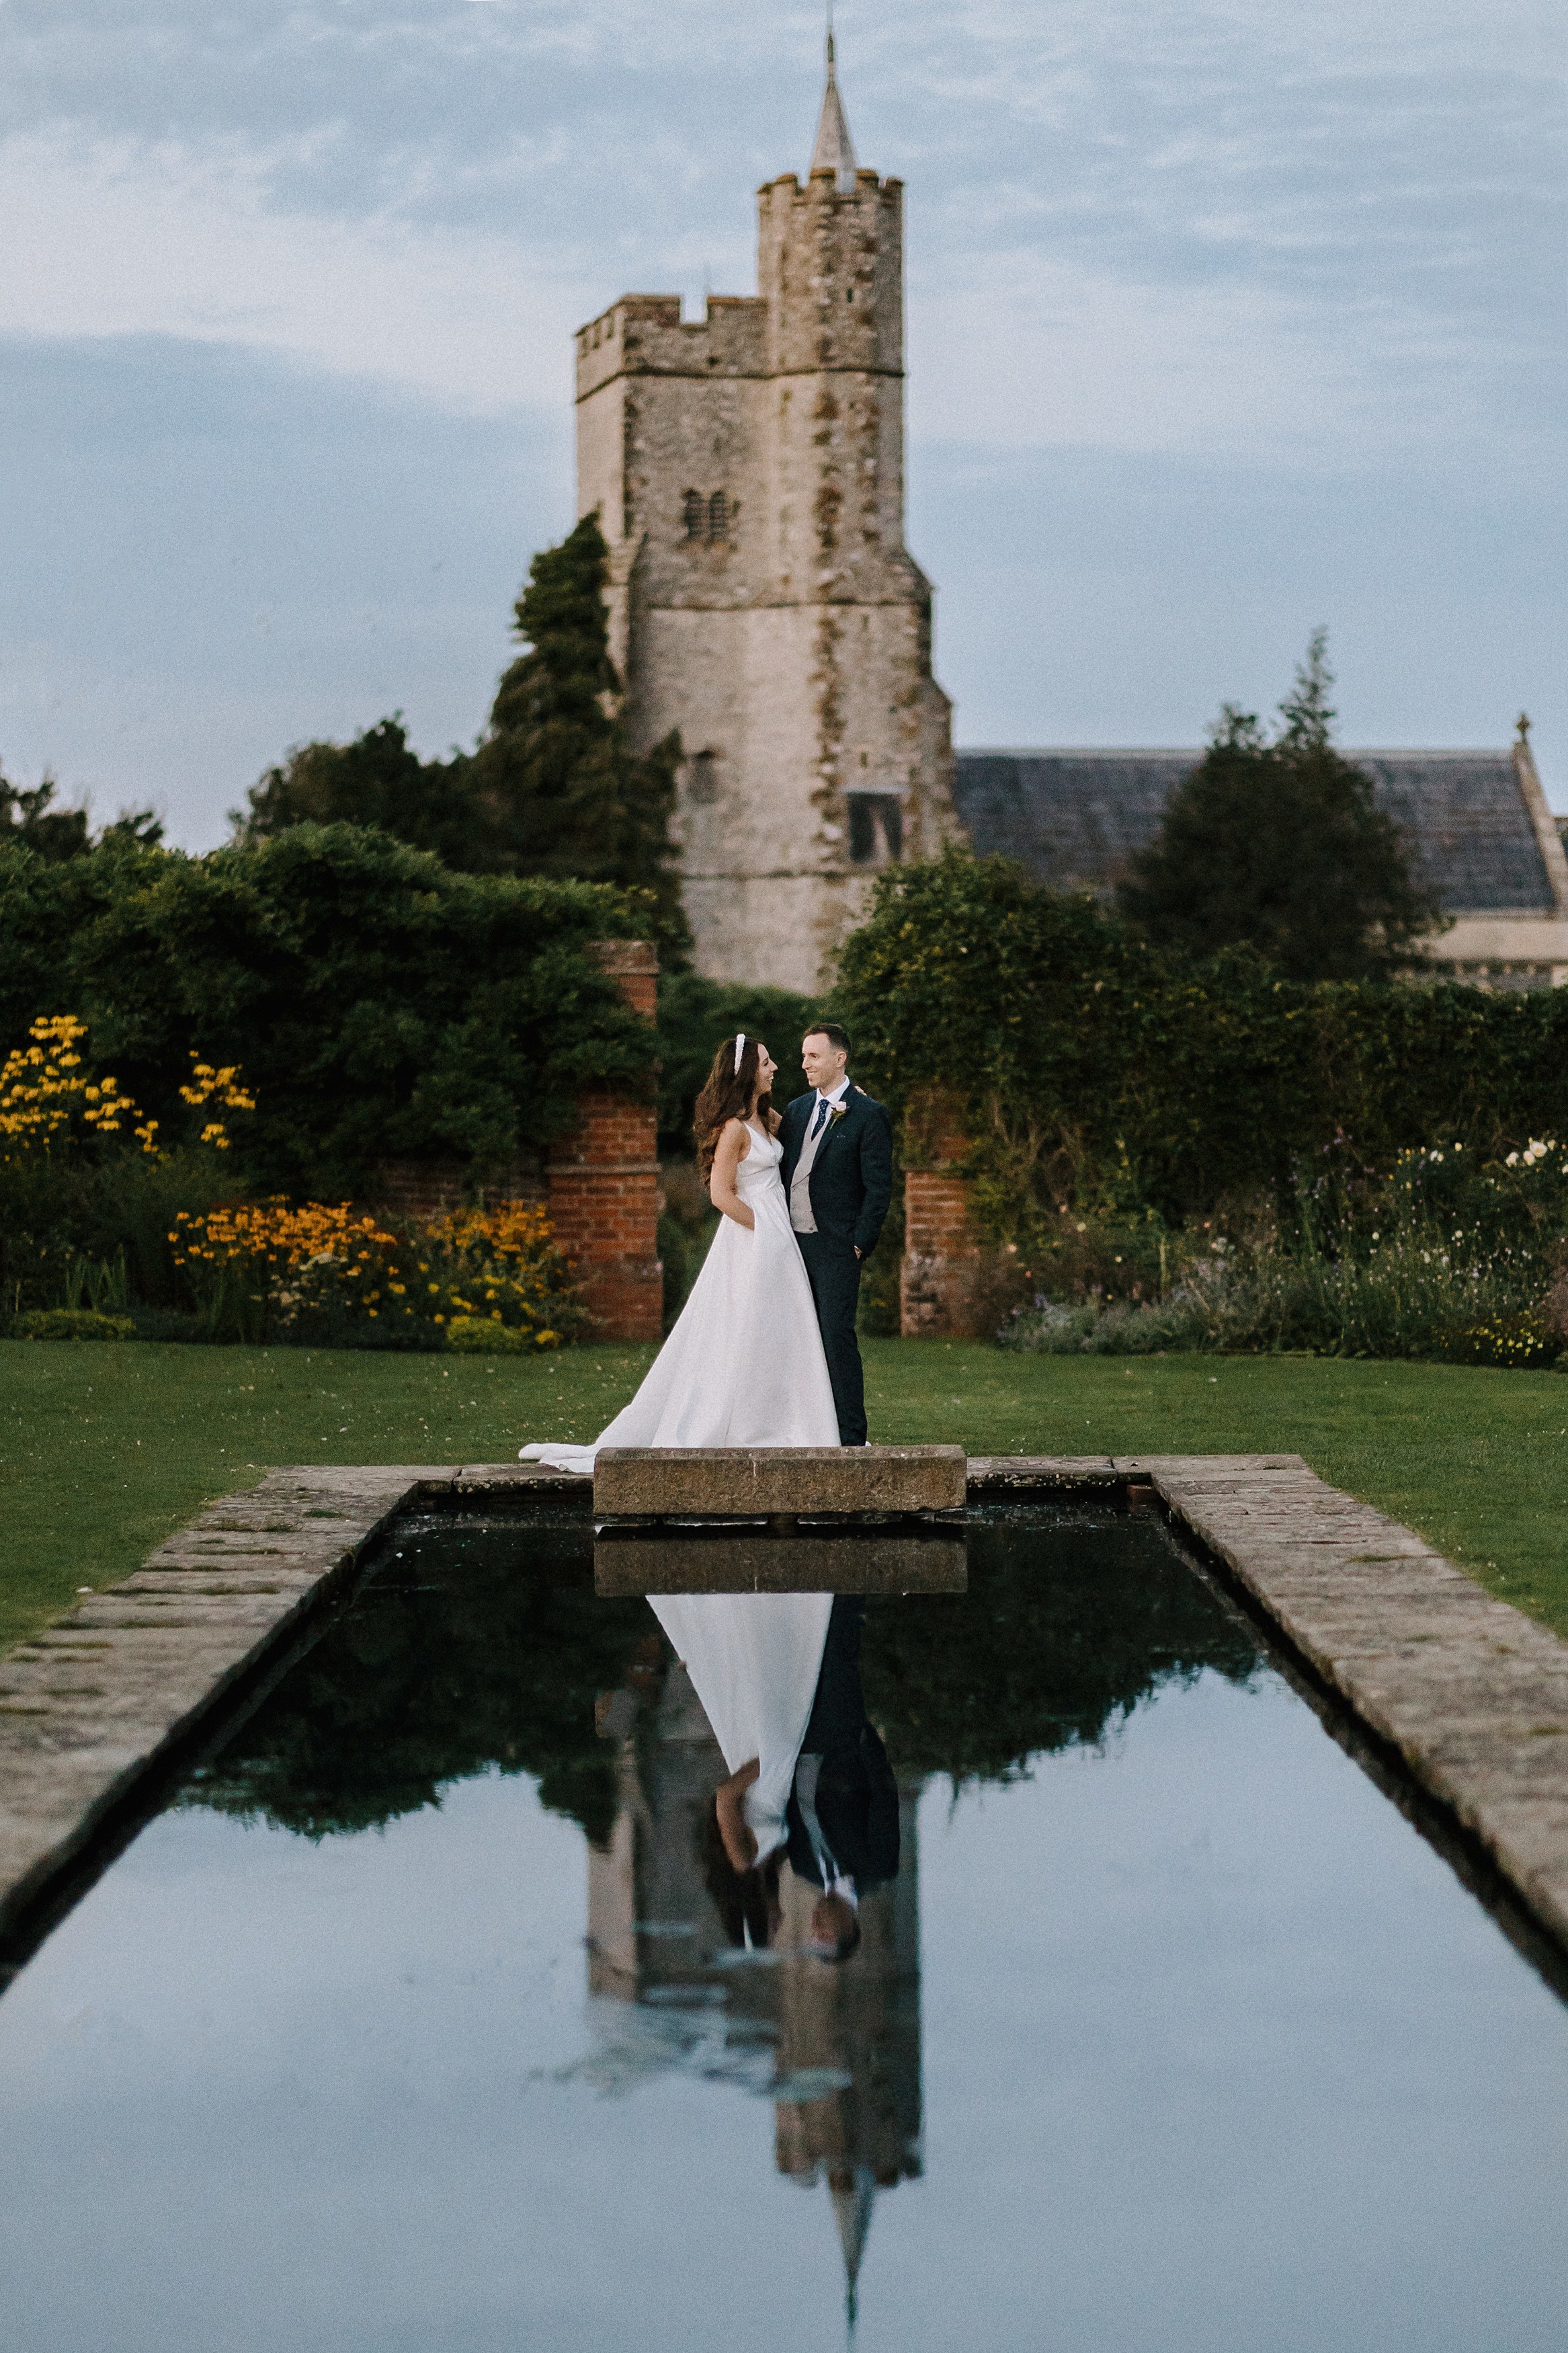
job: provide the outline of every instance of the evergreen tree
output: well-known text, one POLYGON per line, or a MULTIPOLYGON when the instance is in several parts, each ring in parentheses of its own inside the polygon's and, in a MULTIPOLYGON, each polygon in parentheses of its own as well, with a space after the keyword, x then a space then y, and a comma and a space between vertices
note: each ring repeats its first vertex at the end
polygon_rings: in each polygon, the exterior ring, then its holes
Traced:
MULTIPOLYGON (((82 807, 56 809, 52 805, 58 786, 47 771, 37 786, 29 791, 13 786, 0 773, 0 842, 26 848, 53 864, 74 860, 93 847, 87 811, 82 807)), ((155 849, 162 842, 163 828, 151 809, 125 810, 97 837, 100 845, 155 849)))
POLYGON ((87 812, 82 808, 54 809, 51 806, 58 789, 54 779, 46 773, 38 786, 29 791, 14 786, 0 774, 0 839, 32 849, 50 862, 60 862, 84 854, 90 846, 87 812))
POLYGON ((345 745, 316 741, 299 747, 250 790, 247 811, 230 813, 241 839, 263 839, 302 821, 374 826, 466 871, 526 874, 605 882, 651 892, 667 963, 679 964, 689 944, 668 829, 681 752, 677 733, 641 755, 630 751, 620 715, 621 686, 610 657, 604 594, 609 555, 595 517, 588 517, 562 543, 537 555, 515 607, 516 632, 527 649, 499 682, 489 725, 475 753, 426 763, 410 747, 400 712, 380 722, 345 745))
POLYGON ((629 749, 620 712, 621 685, 609 654, 605 600, 608 552, 595 516, 588 516, 559 545, 537 555, 516 607, 516 633, 527 649, 500 679, 487 733, 473 759, 474 780, 505 864, 514 871, 642 888, 655 898, 660 943, 679 953, 689 945, 668 830, 682 747, 673 733, 645 754, 629 749))
POLYGON ((449 762, 424 762, 409 744, 400 712, 375 723, 345 746, 320 740, 294 749, 283 765, 269 769, 248 795, 248 811, 231 813, 231 821, 245 839, 267 839, 299 822, 342 822, 375 827, 416 848, 432 851, 458 871, 491 871, 498 862, 489 824, 472 786, 469 760, 457 753, 449 762))
POLYGON ((1414 941, 1443 922, 1437 895, 1413 878, 1405 844, 1390 817, 1375 807, 1371 778, 1333 747, 1325 632, 1314 632, 1271 741, 1254 715, 1226 704, 1204 758, 1171 797, 1156 839, 1134 859, 1118 894, 1121 909, 1154 943, 1204 956, 1243 941, 1255 946, 1282 975, 1300 981, 1388 977, 1409 961, 1414 941))

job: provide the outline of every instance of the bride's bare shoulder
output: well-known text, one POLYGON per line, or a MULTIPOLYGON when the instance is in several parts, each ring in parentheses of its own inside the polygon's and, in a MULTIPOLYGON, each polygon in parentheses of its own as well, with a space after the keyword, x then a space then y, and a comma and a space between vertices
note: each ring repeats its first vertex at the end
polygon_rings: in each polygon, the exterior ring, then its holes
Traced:
POLYGON ((740 1157, 743 1158, 749 1153, 752 1133, 748 1124, 736 1114, 726 1120, 720 1133, 720 1144, 737 1150, 740 1157))

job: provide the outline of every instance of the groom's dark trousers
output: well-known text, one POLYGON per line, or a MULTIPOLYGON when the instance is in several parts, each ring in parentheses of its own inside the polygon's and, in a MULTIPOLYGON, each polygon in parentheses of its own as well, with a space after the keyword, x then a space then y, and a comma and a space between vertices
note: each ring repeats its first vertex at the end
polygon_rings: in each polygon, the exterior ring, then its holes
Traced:
POLYGON ((796 1236, 810 1282, 833 1394, 841 1445, 866 1445, 868 1427, 864 1398, 864 1377, 856 1332, 861 1267, 853 1245, 819 1232, 796 1236))
MULTIPOLYGON (((843 1112, 821 1136, 806 1184, 816 1232, 795 1233, 812 1289, 831 1383, 841 1444, 864 1445, 867 1440, 863 1373, 855 1331, 861 1267, 879 1236, 890 1200, 892 1176, 891 1128, 888 1111, 852 1083, 843 1101, 843 1112)), ((811 1091, 787 1106, 780 1131, 782 1179, 787 1197, 819 1098, 811 1091)))

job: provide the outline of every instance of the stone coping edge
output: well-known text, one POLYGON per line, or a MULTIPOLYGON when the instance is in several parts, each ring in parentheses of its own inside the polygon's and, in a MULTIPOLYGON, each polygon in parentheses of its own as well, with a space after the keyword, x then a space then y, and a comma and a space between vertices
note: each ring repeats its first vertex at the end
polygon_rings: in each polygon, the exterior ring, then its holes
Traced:
MULTIPOLYGON (((1488 1594, 1409 1529, 1320 1480, 1299 1455, 970 1457, 967 1487, 973 1496, 1141 1489, 1236 1582, 1289 1651, 1467 1833, 1559 1949, 1568 1954, 1568 1645, 1515 1608, 1488 1594)), ((349 1580, 392 1517, 416 1505, 559 1495, 591 1506, 590 1482, 571 1473, 508 1464, 274 1469, 255 1487, 216 1504, 151 1553, 143 1567, 0 1660, 0 1970, 22 1925, 135 1803, 138 1790, 174 1763, 217 1706, 299 1635, 309 1614, 349 1580)))

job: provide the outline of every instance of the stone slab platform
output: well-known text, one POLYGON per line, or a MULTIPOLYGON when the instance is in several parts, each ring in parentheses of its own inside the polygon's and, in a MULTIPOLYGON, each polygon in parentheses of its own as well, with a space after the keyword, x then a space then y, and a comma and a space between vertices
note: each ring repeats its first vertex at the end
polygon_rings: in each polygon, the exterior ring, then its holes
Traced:
POLYGON ((731 1516, 848 1513, 918 1513, 963 1510, 966 1490, 966 1457, 958 1446, 870 1446, 859 1448, 605 1449, 597 1455, 594 1476, 594 1507, 597 1518, 731 1516))
MULTIPOLYGON (((1096 1493, 1161 1505, 1244 1589, 1294 1654, 1484 1853, 1559 1951, 1568 1953, 1568 1644, 1474 1584, 1412 1531, 1319 1480, 1299 1456, 975 1458, 968 1466, 968 1492, 976 1499, 1096 1493)), ((105 1840, 226 1692, 282 1651, 311 1607, 346 1577, 395 1513, 444 1500, 472 1507, 529 1497, 587 1510, 587 1482, 568 1474, 511 1465, 275 1470, 257 1488, 215 1506, 151 1555, 143 1568, 0 1661, 0 1941, 105 1840)), ((904 1460, 936 1457, 924 1508, 946 1508, 955 1450, 876 1450, 904 1460)), ((802 1508, 788 1482, 767 1488, 759 1471, 746 1494, 752 1515, 802 1508)), ((799 1561, 806 1537, 781 1538, 799 1561)), ((808 1508, 828 1509, 814 1485, 808 1508)))
POLYGON ((691 1593, 820 1592, 883 1595, 963 1593, 967 1589, 966 1547, 961 1534, 952 1538, 891 1535, 857 1535, 850 1548, 841 1538, 738 1534, 729 1538, 700 1538, 619 1536, 598 1540, 595 1546, 595 1591, 605 1596, 691 1593))

